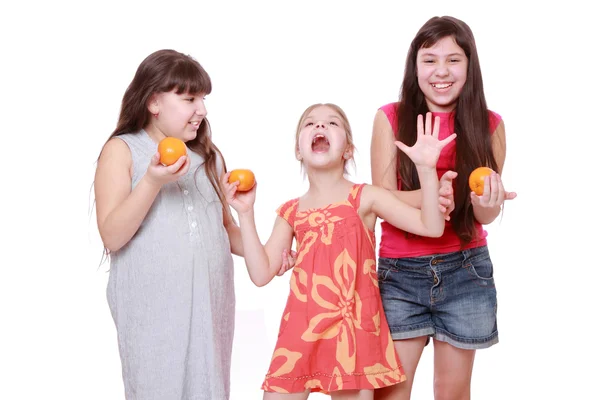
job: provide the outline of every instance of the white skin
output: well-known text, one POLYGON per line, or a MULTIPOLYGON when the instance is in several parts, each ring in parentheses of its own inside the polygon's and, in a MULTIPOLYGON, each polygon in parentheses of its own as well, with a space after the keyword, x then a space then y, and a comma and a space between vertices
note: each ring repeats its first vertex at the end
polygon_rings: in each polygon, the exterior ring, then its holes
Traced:
MULTIPOLYGON (((138 230, 163 185, 177 180, 188 172, 190 165, 189 157, 181 156, 173 165, 163 166, 159 161, 160 156, 158 152, 152 156, 147 171, 133 190, 131 186, 132 182, 132 160, 129 148, 121 139, 113 138, 106 143, 99 158, 94 183, 97 212, 97 222, 104 245, 111 252, 117 251, 127 243, 138 230)), ((176 137, 186 142, 196 137, 198 128, 207 113, 204 103, 204 94, 178 93, 173 91, 153 95, 147 105, 148 111, 152 114, 150 122, 143 128, 157 145, 164 137, 176 137)), ((232 254, 242 255, 241 237, 237 226, 234 222, 229 211, 224 211, 224 225, 230 238, 232 254)))
MULTIPOLYGON (((457 45, 453 37, 445 37, 429 48, 421 48, 417 54, 417 77, 419 86, 424 94, 429 110, 436 112, 448 112, 454 110, 456 103, 467 78, 468 60, 462 48, 457 45)), ((447 343, 434 340, 434 387, 435 399, 470 400, 470 383, 475 354, 475 350, 459 349, 447 343)), ((414 205, 419 205, 421 196, 420 191, 404 192, 397 191, 397 178, 395 169, 387 166, 396 164, 397 151, 390 151, 391 143, 395 140, 392 128, 383 111, 378 111, 374 123, 371 154, 373 184, 396 191, 397 195, 414 205)), ((504 201, 514 199, 517 193, 505 191, 500 177, 505 160, 506 148, 504 124, 501 122, 492 136, 492 150, 499 169, 485 180, 484 193, 478 197, 474 192, 470 194, 476 220, 482 224, 490 224, 499 214, 504 201)), ((394 341, 396 350, 400 354, 407 379, 404 383, 376 391, 375 398, 379 400, 408 400, 410 396, 417 366, 426 342, 426 337, 394 341)), ((452 191, 451 184, 445 188, 440 187, 440 194, 452 191)), ((454 207, 453 201, 449 209, 454 207)))
MULTIPOLYGON (((389 191, 375 186, 367 185, 363 188, 358 213, 366 228, 373 231, 378 216, 401 229, 424 236, 440 237, 444 228, 444 210, 439 210, 439 184, 435 167, 442 148, 455 138, 455 134, 442 141, 438 141, 439 127, 439 118, 432 125, 432 116, 428 114, 425 122, 420 117, 418 125, 418 139, 413 147, 408 147, 399 141, 394 144, 407 154, 415 163, 423 189, 422 209, 414 208, 401 201, 389 191)), ((302 123, 296 157, 303 162, 310 184, 308 192, 300 198, 299 210, 318 208, 345 200, 353 183, 344 178, 344 162, 352 157, 352 148, 349 144, 339 115, 332 108, 321 106, 312 110, 302 123), (312 145, 317 137, 324 137, 329 145, 319 148, 312 145)), ((259 287, 266 284, 283 269, 279 263, 282 252, 290 247, 294 236, 292 227, 281 217, 277 217, 270 237, 264 246, 259 239, 254 219, 254 206, 257 186, 247 192, 236 192, 239 182, 229 183, 227 174, 222 182, 226 189, 228 203, 238 212, 245 260, 251 280, 259 287)), ((332 399, 373 399, 373 390, 351 390, 331 393, 332 399)), ((263 399, 270 400, 307 399, 309 391, 301 393, 285 394, 265 392, 263 399)))

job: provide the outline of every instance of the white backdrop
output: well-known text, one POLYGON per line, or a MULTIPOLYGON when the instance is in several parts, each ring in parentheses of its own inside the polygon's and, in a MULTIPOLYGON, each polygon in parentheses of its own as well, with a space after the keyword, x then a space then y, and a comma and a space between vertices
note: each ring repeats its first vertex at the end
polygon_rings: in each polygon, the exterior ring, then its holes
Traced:
MULTIPOLYGON (((252 168, 260 182, 257 203, 257 221, 261 238, 267 240, 279 204, 302 193, 306 185, 293 155, 294 129, 301 112, 313 102, 335 102, 348 113, 357 145, 355 181, 370 182, 369 151, 372 122, 378 106, 397 100, 408 45, 421 25, 432 15, 451 15, 467 21, 476 35, 489 107, 504 117, 509 148, 503 177, 506 188, 518 192, 518 198, 506 206, 503 219, 487 227, 498 290, 500 344, 477 354, 472 387, 473 399, 590 398, 598 372, 595 321, 599 311, 595 291, 600 263, 597 255, 598 205, 597 163, 598 135, 598 38, 595 15, 585 1, 493 4, 441 1, 418 2, 380 1, 349 2, 341 1, 213 1, 32 2, 1 6, 1 130, 0 279, 0 399, 122 399, 123 391, 115 328, 105 298, 108 264, 100 264, 102 248, 91 208, 94 194, 90 191, 98 153, 116 123, 121 97, 143 57, 160 48, 172 48, 193 55, 209 72, 215 89, 206 101, 215 141, 224 154, 229 168, 252 168)), ((288 290, 288 276, 259 289, 250 284, 242 259, 236 258, 237 321, 232 372, 232 400, 261 399, 260 385, 269 363, 288 290)), ((432 347, 423 353, 413 392, 415 400, 432 398, 432 347)))

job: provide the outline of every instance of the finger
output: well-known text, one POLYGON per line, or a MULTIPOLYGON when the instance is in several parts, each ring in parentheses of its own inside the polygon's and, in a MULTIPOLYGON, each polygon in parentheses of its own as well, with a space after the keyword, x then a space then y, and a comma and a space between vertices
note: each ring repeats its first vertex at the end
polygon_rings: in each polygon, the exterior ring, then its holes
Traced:
POLYGON ((433 137, 437 138, 439 137, 440 121, 440 117, 438 116, 436 116, 434 120, 433 131, 433 137))
POLYGON ((191 161, 190 157, 186 156, 186 158, 184 164, 180 170, 180 172, 179 170, 180 175, 185 175, 189 169, 191 165, 191 161))
POLYGON ((517 197, 517 193, 515 192, 505 192, 505 200, 511 200, 517 197))
POLYGON ((505 191, 503 187, 501 178, 499 174, 495 173, 494 172, 495 188, 497 192, 496 205, 502 205, 505 199, 505 191))
POLYGON ((479 205, 481 204, 481 200, 480 196, 478 196, 475 192, 471 192, 470 194, 471 202, 474 205, 479 205))
POLYGON ((439 142, 442 147, 444 147, 454 140, 456 137, 457 136, 456 133, 454 133, 452 134, 443 140, 439 142))
POLYGON ((479 203, 482 204, 489 204, 491 196, 490 177, 491 176, 488 176, 484 177, 484 188, 483 192, 481 196, 479 196, 479 203))
POLYGON ((441 204, 439 204, 439 206, 438 206, 440 211, 441 211, 442 214, 445 214, 447 212, 447 208, 441 204))
POLYGON ((281 268, 280 266, 279 272, 278 270, 277 276, 281 276, 285 273, 287 269, 282 266, 281 268))
POLYGON ((423 132, 427 135, 431 135, 432 129, 432 116, 431 112, 427 112, 426 114, 425 125, 425 132, 423 132))
POLYGON ((447 171, 443 173, 445 174, 439 179, 442 180, 442 179, 450 181, 458 176, 458 172, 450 170, 447 171))
POLYGON ((229 177, 231 173, 231 171, 224 173, 221 179, 221 182, 224 184, 228 184, 229 177))
POLYGON ((169 166, 167 166, 167 171, 173 174, 177 173, 185 163, 187 157, 185 156, 181 156, 175 163, 169 166))
POLYGON ((424 128, 423 117, 420 113, 417 117, 417 136, 425 134, 424 133, 424 128))
POLYGON ((409 151, 410 148, 403 143, 399 141, 395 141, 395 145, 402 151, 407 154, 408 154, 407 151, 409 151))
POLYGON ((161 153, 157 152, 152 156, 150 163, 150 164, 155 166, 160 164, 160 154, 161 153))
POLYGON ((289 261, 288 257, 287 250, 284 250, 282 253, 282 268, 288 269, 287 268, 289 265, 289 261))

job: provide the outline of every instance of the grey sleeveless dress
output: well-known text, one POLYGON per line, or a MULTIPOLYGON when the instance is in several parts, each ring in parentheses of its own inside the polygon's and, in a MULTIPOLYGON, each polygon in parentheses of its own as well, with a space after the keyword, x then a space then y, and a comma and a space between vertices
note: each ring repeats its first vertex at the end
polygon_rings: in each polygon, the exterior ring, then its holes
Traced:
MULTIPOLYGON (((222 206, 204 170, 202 157, 188 150, 191 161, 189 172, 177 181, 163 186, 137 233, 123 248, 112 254, 107 293, 108 303, 116 326, 126 398, 140 400, 220 400, 229 398, 230 372, 235 310, 233 264, 228 237, 223 225, 222 206)), ((136 134, 126 134, 117 136, 129 146, 133 161, 132 189, 146 172, 150 159, 157 149, 156 145, 144 130, 136 134)))

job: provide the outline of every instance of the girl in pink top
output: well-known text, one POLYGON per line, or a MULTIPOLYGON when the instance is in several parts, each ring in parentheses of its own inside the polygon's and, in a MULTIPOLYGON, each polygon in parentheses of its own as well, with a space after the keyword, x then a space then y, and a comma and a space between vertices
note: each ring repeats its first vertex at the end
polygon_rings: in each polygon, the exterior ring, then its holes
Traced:
POLYGON ((463 22, 453 17, 434 17, 425 23, 413 40, 409 49, 399 102, 380 107, 375 117, 371 149, 372 183, 393 191, 399 198, 416 207, 421 205, 421 190, 414 163, 393 145, 398 140, 410 145, 416 141, 417 117, 431 111, 440 121, 440 140, 455 132, 458 138, 442 151, 437 164, 438 177, 455 171, 459 173, 452 185, 447 183, 440 194, 454 194, 454 203, 448 205, 446 228, 442 238, 426 238, 408 233, 383 222, 378 271, 380 291, 387 320, 407 377, 407 382, 375 391, 377 399, 409 399, 416 369, 424 347, 432 336, 434 343, 434 391, 437 398, 470 399, 470 382, 475 350, 488 347, 498 342, 496 319, 496 291, 493 278, 493 270, 482 225, 491 223, 499 215, 504 201, 515 198, 515 193, 505 191, 500 175, 504 164, 506 147, 504 125, 500 116, 487 109, 483 88, 482 76, 472 30, 463 22), (480 197, 469 190, 468 181, 471 171, 480 166, 490 167, 496 172, 486 179, 484 192, 480 197))

